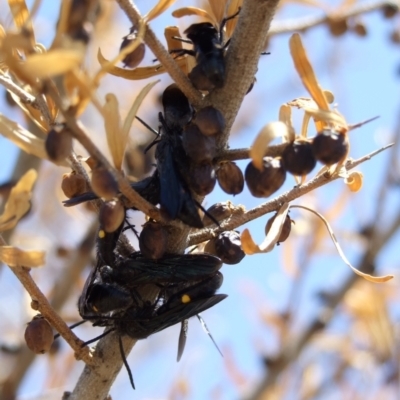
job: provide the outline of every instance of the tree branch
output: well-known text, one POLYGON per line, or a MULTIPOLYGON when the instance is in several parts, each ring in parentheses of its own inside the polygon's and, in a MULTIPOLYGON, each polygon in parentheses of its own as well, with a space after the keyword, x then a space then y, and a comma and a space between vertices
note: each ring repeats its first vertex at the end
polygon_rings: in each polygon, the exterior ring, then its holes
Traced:
MULTIPOLYGON (((317 176, 303 185, 297 186, 283 194, 254 208, 239 215, 235 215, 221 222, 219 227, 212 229, 206 228, 190 235, 188 243, 188 246, 199 244, 216 236, 220 233, 227 230, 233 230, 244 224, 273 211, 277 211, 283 203, 289 202, 294 200, 313 190, 337 179, 341 177, 337 174, 331 175, 327 173, 317 176)), ((390 144, 356 160, 349 159, 346 163, 345 166, 347 170, 352 169, 383 151, 394 145, 390 144)))

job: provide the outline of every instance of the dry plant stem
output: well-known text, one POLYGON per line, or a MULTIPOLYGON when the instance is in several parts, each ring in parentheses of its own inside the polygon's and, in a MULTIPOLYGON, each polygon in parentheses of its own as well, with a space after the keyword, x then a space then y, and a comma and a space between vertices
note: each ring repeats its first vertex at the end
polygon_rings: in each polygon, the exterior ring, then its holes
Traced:
POLYGON ((261 0, 244 0, 243 6, 239 15, 237 25, 232 37, 226 56, 226 83, 222 89, 214 91, 204 100, 209 104, 220 110, 226 119, 226 129, 223 135, 217 139, 219 148, 225 148, 231 128, 244 98, 252 82, 257 71, 259 58, 264 46, 265 40, 277 7, 279 0, 259 1, 261 0))
MULTIPOLYGON (((29 272, 29 269, 22 267, 10 267, 11 271, 14 273, 31 297, 36 309, 45 317, 52 326, 70 345, 74 350, 78 359, 81 359, 91 365, 92 360, 87 348, 83 348, 81 347, 83 343, 69 328, 63 320, 54 310, 48 301, 46 297, 40 290, 32 278, 29 272)), ((0 245, 4 246, 8 245, 0 235, 0 245)))
POLYGON ((81 124, 75 120, 75 118, 67 109, 66 111, 61 100, 56 92, 51 85, 46 85, 55 103, 62 113, 69 128, 70 128, 75 139, 77 139, 93 158, 98 162, 112 174, 114 178, 118 183, 119 188, 122 194, 138 209, 155 220, 162 221, 162 218, 158 209, 143 198, 131 187, 129 182, 122 174, 115 170, 91 140, 81 124))
MULTIPOLYGON (((202 95, 193 86, 188 78, 179 67, 178 65, 158 39, 148 25, 147 27, 144 39, 146 44, 150 49, 159 61, 165 68, 171 77, 177 84, 192 104, 196 107, 200 107, 202 103, 202 95)), ((115 0, 133 24, 137 26, 141 18, 140 12, 132 1, 128 0, 115 0)))
POLYGON ((10 91, 11 92, 20 98, 23 103, 29 104, 37 108, 39 108, 35 102, 36 98, 32 95, 27 92, 14 83, 10 78, 3 74, 0 74, 0 84, 10 91))
MULTIPOLYGON (((117 375, 123 364, 120 353, 118 342, 118 338, 115 333, 111 333, 104 338, 100 340, 96 346, 93 356, 98 362, 95 367, 85 366, 84 370, 80 377, 74 390, 67 399, 69 400, 95 399, 102 400, 106 399, 109 391, 117 375)), ((124 347, 124 351, 127 356, 136 342, 136 341, 128 337, 124 336, 122 339, 124 347)))
MULTIPOLYGON (((333 175, 327 174, 323 174, 317 176, 304 185, 294 187, 293 189, 244 213, 241 215, 236 215, 221 222, 220 226, 214 229, 206 228, 190 235, 188 242, 188 246, 195 245, 210 239, 214 237, 218 234, 226 230, 233 230, 246 223, 273 211, 277 211, 283 203, 292 201, 315 189, 324 185, 336 179, 340 178, 337 174, 333 175)), ((347 170, 351 170, 376 155, 392 146, 394 144, 390 144, 367 155, 356 160, 348 160, 345 165, 347 170)))
MULTIPOLYGON (((292 19, 285 21, 276 21, 271 27, 268 36, 272 36, 280 34, 296 32, 297 31, 304 31, 316 26, 326 24, 329 20, 329 16, 325 14, 323 15, 292 19)), ((398 1, 388 1, 377 0, 371 1, 356 2, 353 6, 344 8, 343 11, 334 13, 334 17, 339 20, 351 18, 374 11, 381 9, 385 6, 391 6, 389 5, 397 6, 399 5, 398 1)))
MULTIPOLYGON (((57 279, 51 292, 51 296, 50 303, 54 310, 59 311, 68 299, 73 289, 78 278, 85 267, 89 264, 93 248, 93 244, 97 231, 97 221, 89 227, 85 236, 66 264, 62 269, 61 275, 57 279)), ((25 346, 21 350, 18 354, 14 364, 15 366, 10 374, 2 384, 0 388, 0 399, 14 399, 19 386, 30 366, 35 359, 35 354, 25 346)))
MULTIPOLYGON (((233 161, 249 159, 250 158, 249 154, 250 148, 243 148, 239 149, 229 149, 221 150, 218 154, 214 161, 216 162, 227 161, 233 161)), ((287 146, 287 143, 281 143, 283 144, 273 145, 268 147, 266 151, 265 156, 275 157, 279 157, 287 146)))

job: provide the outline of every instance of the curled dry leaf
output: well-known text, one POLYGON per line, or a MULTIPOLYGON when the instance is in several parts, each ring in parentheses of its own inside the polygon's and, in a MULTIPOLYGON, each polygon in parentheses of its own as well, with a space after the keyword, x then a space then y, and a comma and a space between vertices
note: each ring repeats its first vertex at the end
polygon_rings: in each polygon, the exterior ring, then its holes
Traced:
POLYGON ((357 192, 362 189, 363 183, 363 175, 361 172, 357 171, 353 171, 349 173, 343 166, 340 170, 338 175, 345 179, 344 180, 344 181, 348 188, 353 192, 357 192))
POLYGON ((282 122, 278 121, 269 123, 263 127, 259 133, 251 146, 249 154, 255 167, 262 171, 263 165, 263 158, 265 155, 266 150, 270 142, 274 139, 278 137, 283 137, 288 136, 288 128, 286 124, 282 122))
POLYGON ((29 154, 31 154, 43 159, 48 159, 48 157, 45 149, 44 140, 39 138, 15 122, 0 114, 0 134, 7 138, 23 150, 29 154))
POLYGON ((25 213, 29 210, 30 206, 31 192, 37 177, 37 171, 31 169, 25 173, 11 190, 9 197, 5 205, 4 211, 0 218, 0 231, 3 231, 14 228, 17 223, 25 213))
MULTIPOLYGON (((99 62, 101 66, 108 65, 105 69, 108 73, 114 76, 121 77, 128 80, 139 80, 146 79, 150 77, 162 74, 168 71, 160 64, 156 64, 150 67, 140 67, 133 70, 129 70, 122 68, 111 66, 110 62, 103 56, 100 49, 99 50, 97 56, 99 62)), ((186 60, 183 58, 175 60, 181 69, 186 68, 186 60)))
POLYGON ((323 110, 329 110, 329 106, 323 90, 321 88, 316 77, 304 47, 303 46, 300 35, 298 33, 294 33, 290 39, 289 43, 291 55, 296 69, 305 87, 319 107, 323 110))
POLYGON ((45 252, 41 251, 25 251, 15 247, 11 246, 0 246, 0 260, 11 267, 38 267, 45 264, 45 252))
MULTIPOLYGON (((160 81, 158 80, 149 83, 143 88, 135 99, 123 123, 122 130, 121 134, 123 143, 123 152, 125 151, 126 146, 128 139, 129 131, 139 108, 144 99, 152 88, 160 81)), ((123 158, 123 153, 122 155, 123 158)), ((122 164, 122 159, 121 162, 122 164)))
POLYGON ((326 219, 320 214, 314 210, 304 206, 296 205, 292 205, 291 208, 299 208, 304 209, 314 214, 321 219, 326 227, 333 242, 340 256, 346 265, 351 268, 354 273, 358 275, 371 282, 378 283, 382 283, 393 279, 394 275, 389 275, 377 277, 362 272, 353 267, 344 254, 340 246, 330 225, 326 219))
POLYGON ((176 0, 159 0, 155 7, 148 12, 145 16, 144 19, 149 22, 157 17, 166 11, 176 0))
POLYGON ((106 94, 106 103, 103 109, 104 121, 108 144, 113 160, 115 168, 121 171, 123 158, 128 140, 129 131, 131 127, 132 123, 141 104, 148 93, 155 84, 160 81, 155 81, 148 84, 142 89, 132 105, 121 127, 121 119, 120 119, 118 100, 114 94, 106 94))
POLYGON ((103 108, 104 123, 107 139, 108 145, 113 159, 114 165, 117 169, 120 169, 124 149, 121 136, 121 120, 119 112, 119 106, 118 101, 116 97, 113 93, 108 93, 105 97, 106 102, 103 108))
POLYGON ((286 217, 289 210, 289 203, 284 203, 278 211, 270 229, 263 242, 259 246, 254 242, 248 229, 246 229, 242 232, 241 239, 242 248, 245 253, 249 255, 260 253, 266 253, 271 251, 279 240, 283 226, 285 222, 286 217))
POLYGON ((282 139, 283 142, 291 142, 295 140, 295 131, 292 122, 292 118, 291 109, 290 105, 286 104, 284 104, 280 107, 279 114, 279 121, 283 122, 287 126, 288 130, 288 132, 287 136, 283 136, 282 139))
POLYGON ((204 18, 209 21, 215 25, 218 25, 218 21, 215 20, 214 16, 209 13, 206 11, 197 7, 184 7, 176 10, 172 12, 172 16, 176 18, 180 18, 186 16, 193 16, 195 15, 204 18))

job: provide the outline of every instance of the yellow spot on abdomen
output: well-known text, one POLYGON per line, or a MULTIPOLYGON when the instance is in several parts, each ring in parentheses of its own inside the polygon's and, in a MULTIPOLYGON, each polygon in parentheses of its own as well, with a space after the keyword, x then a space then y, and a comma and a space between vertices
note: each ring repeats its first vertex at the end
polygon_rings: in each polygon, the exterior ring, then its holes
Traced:
POLYGON ((191 302, 191 299, 189 295, 185 294, 184 294, 181 299, 182 303, 186 304, 187 303, 191 302))

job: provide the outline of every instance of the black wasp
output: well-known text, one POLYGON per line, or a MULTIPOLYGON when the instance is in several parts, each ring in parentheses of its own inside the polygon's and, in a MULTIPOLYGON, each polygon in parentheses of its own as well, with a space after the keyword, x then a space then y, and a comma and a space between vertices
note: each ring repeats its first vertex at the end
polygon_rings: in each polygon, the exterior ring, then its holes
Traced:
POLYGON ((194 199, 190 189, 190 181, 191 179, 189 174, 191 162, 184 149, 182 143, 182 135, 184 126, 192 120, 193 110, 186 97, 176 84, 172 84, 165 89, 162 97, 164 112, 159 114, 159 120, 161 124, 161 136, 157 143, 156 153, 157 167, 160 183, 160 204, 172 219, 178 218, 186 224, 193 227, 202 228, 203 224, 199 214, 198 209, 203 209, 201 205, 194 199))
POLYGON ((189 78, 197 89, 210 91, 214 88, 220 88, 224 86, 225 82, 225 60, 224 55, 229 42, 224 43, 223 32, 225 25, 227 21, 236 17, 240 13, 240 8, 235 14, 224 19, 221 23, 219 30, 211 23, 205 22, 193 24, 186 29, 184 33, 190 41, 186 42, 193 44, 193 50, 183 49, 171 50, 179 56, 186 54, 190 55, 196 58, 196 65, 189 74, 189 78))
POLYGON ((144 258, 139 252, 135 252, 128 257, 123 257, 115 251, 122 226, 116 232, 108 233, 100 230, 98 242, 98 258, 96 266, 88 277, 82 294, 79 300, 79 313, 83 319, 91 321, 94 326, 108 327, 101 337, 114 330, 119 336, 121 355, 128 372, 132 386, 134 387, 133 379, 122 348, 121 336, 127 335, 134 339, 142 339, 178 323, 182 323, 178 349, 178 361, 184 349, 187 327, 186 320, 212 307, 228 296, 216 293, 223 281, 223 277, 219 270, 223 264, 219 258, 208 254, 170 254, 157 261, 144 258))

